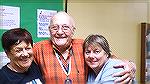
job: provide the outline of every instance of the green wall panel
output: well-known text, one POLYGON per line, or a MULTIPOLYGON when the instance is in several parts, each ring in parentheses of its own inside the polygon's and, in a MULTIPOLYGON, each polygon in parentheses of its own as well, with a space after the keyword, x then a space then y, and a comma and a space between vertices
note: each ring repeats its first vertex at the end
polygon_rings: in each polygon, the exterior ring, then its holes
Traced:
MULTIPOLYGON (((20 27, 25 28, 31 33, 33 38, 34 42, 37 42, 45 39, 49 39, 47 38, 38 38, 37 35, 37 9, 55 10, 57 11, 64 10, 63 5, 63 0, 0 0, 0 5, 9 6, 20 7, 20 27)), ((3 32, 7 31, 2 28, 0 28, 0 40, 3 33, 3 32)), ((1 43, 1 40, 0 43, 0 52, 3 51, 1 43)))

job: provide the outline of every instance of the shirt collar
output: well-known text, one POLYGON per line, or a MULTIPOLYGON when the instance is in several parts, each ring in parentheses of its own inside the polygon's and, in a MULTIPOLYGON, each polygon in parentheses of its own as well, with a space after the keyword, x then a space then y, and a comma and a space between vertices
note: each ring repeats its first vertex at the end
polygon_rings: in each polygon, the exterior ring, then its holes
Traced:
MULTIPOLYGON (((58 48, 54 45, 52 45, 53 49, 57 52, 55 53, 59 52, 61 55, 61 53, 58 48)), ((71 44, 66 51, 70 52, 71 48, 72 48, 72 44, 71 44)))

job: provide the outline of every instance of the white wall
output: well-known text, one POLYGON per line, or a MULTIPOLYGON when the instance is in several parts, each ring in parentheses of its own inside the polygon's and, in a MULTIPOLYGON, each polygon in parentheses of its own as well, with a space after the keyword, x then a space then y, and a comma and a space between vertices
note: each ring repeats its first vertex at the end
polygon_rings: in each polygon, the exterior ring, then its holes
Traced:
POLYGON ((140 28, 140 23, 143 22, 147 22, 148 20, 148 7, 147 0, 68 0, 68 13, 70 13, 73 17, 75 19, 76 25, 77 30, 76 31, 75 38, 84 38, 88 35, 92 33, 96 33, 104 35, 108 40, 111 46, 112 51, 119 57, 123 59, 126 59, 131 60, 135 62, 137 66, 137 73, 136 75, 138 83, 140 79, 140 57, 141 47, 140 28))

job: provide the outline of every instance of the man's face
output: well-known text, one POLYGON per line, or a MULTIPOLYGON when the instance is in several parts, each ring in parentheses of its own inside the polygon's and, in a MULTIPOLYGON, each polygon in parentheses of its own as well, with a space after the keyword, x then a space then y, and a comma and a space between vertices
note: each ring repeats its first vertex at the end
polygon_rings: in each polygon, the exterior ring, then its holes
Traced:
POLYGON ((51 26, 50 24, 50 29, 51 39, 54 45, 58 48, 64 48, 68 47, 71 43, 74 29, 70 20, 70 17, 63 14, 58 14, 60 15, 56 15, 53 19, 51 26))

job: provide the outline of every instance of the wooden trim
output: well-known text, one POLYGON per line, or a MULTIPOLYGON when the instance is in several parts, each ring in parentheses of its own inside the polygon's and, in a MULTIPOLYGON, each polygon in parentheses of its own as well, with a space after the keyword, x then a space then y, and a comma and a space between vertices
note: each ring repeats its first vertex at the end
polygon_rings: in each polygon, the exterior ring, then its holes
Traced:
POLYGON ((147 54, 147 50, 146 39, 147 41, 146 37, 148 34, 149 33, 148 30, 150 30, 150 24, 146 23, 141 23, 141 68, 140 72, 141 70, 140 78, 140 82, 141 84, 145 84, 146 83, 145 79, 146 77, 146 73, 145 75, 146 71, 146 66, 145 68, 146 64, 146 60, 148 56, 147 54))
POLYGON ((68 0, 65 0, 65 12, 67 13, 68 8, 67 7, 68 0))
POLYGON ((140 72, 141 70, 140 78, 141 82, 140 80, 141 84, 145 84, 145 70, 146 72, 145 67, 145 44, 146 46, 145 42, 146 30, 146 23, 141 23, 141 68, 140 72))

